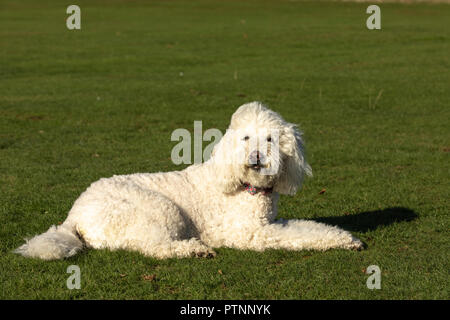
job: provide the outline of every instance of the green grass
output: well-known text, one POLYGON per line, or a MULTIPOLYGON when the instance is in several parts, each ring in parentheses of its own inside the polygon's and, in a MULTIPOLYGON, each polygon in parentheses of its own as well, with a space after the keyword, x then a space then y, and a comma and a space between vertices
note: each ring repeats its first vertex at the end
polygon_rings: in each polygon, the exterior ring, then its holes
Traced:
POLYGON ((272 1, 77 1, 82 10, 82 30, 70 31, 65 28, 66 7, 73 2, 3 0, 0 6, 0 299, 386 299, 449 299, 449 254, 450 48, 450 5, 419 5, 381 4, 382 31, 368 31, 365 26, 367 4, 345 3, 272 1), (244 102, 262 100, 288 120, 299 124, 305 133, 309 161, 315 174, 295 197, 281 196, 280 217, 313 219, 345 227, 368 244, 367 251, 288 252, 272 250, 261 253, 220 248, 216 259, 155 260, 132 252, 88 251, 64 261, 45 262, 16 256, 10 252, 23 243, 23 237, 39 233, 64 220, 75 199, 92 181, 115 174, 179 170, 170 160, 170 151, 177 142, 170 142, 171 132, 178 127, 193 130, 193 120, 203 120, 203 129, 218 128, 223 132, 233 111, 244 102), (367 290, 365 268, 374 264, 382 269, 382 290, 367 290), (73 264, 81 266, 81 290, 66 289, 67 267, 73 264))

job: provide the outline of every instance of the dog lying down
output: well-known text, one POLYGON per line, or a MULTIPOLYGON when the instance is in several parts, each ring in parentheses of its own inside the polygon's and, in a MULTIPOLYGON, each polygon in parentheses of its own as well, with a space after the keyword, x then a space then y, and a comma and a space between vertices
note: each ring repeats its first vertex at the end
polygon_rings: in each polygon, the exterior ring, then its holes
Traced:
POLYGON ((348 232, 336 227, 312 221, 302 220, 276 220, 279 194, 294 195, 301 185, 305 175, 311 175, 311 169, 305 159, 302 137, 296 126, 287 122, 278 114, 258 102, 241 105, 232 116, 228 130, 214 148, 210 159, 202 164, 194 164, 181 171, 162 173, 141 173, 103 178, 91 184, 74 203, 65 222, 58 226, 52 226, 48 231, 29 240, 14 252, 27 256, 48 260, 66 258, 74 255, 84 247, 111 250, 121 249, 138 251, 145 255, 157 258, 182 257, 215 257, 213 248, 224 247, 262 251, 269 248, 292 250, 325 250, 333 248, 362 249, 364 244, 348 232))

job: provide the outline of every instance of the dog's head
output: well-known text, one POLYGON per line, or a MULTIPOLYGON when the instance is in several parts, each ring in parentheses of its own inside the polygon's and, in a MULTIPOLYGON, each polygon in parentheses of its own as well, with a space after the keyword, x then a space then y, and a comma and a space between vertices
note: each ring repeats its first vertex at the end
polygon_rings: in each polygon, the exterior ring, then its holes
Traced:
POLYGON ((303 143, 300 132, 294 124, 288 123, 277 113, 268 109, 262 104, 258 102, 252 102, 241 106, 232 116, 230 125, 222 139, 214 148, 211 159, 216 165, 216 176, 225 193, 233 192, 246 183, 259 188, 273 188, 273 190, 282 194, 295 194, 303 180, 304 174, 311 175, 311 169, 305 159, 303 143))

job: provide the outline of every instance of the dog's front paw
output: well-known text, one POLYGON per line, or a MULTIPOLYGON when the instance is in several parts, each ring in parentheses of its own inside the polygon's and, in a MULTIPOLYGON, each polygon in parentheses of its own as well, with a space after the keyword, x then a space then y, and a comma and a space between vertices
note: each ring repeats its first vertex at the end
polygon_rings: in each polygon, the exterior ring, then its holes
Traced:
POLYGON ((363 250, 367 248, 367 245, 363 242, 357 238, 353 237, 352 236, 352 240, 348 247, 348 249, 355 250, 355 251, 359 251, 363 250))
POLYGON ((202 258, 206 258, 210 259, 215 257, 217 255, 216 252, 210 249, 203 251, 192 252, 191 255, 193 257, 202 258))

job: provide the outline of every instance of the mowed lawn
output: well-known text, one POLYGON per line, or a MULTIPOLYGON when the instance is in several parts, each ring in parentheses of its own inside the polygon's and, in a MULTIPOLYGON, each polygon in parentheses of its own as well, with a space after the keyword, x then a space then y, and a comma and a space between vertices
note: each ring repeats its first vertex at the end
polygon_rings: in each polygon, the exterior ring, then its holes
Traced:
POLYGON ((81 8, 81 30, 69 31, 65 26, 67 1, 1 1, 0 12, 0 299, 450 299, 449 264, 450 40, 450 5, 426 5, 381 4, 382 30, 367 30, 367 3, 264 1, 76 1, 81 8), (219 248, 215 259, 180 259, 156 260, 134 252, 88 250, 67 260, 47 262, 20 257, 10 252, 28 237, 46 231, 51 225, 63 222, 75 199, 95 180, 117 174, 179 170, 186 165, 175 166, 169 158, 176 143, 169 140, 174 129, 183 128, 193 131, 194 120, 202 120, 203 130, 217 128, 224 132, 235 109, 245 102, 261 100, 290 121, 299 124, 305 134, 307 153, 314 175, 294 197, 282 196, 279 208, 281 218, 305 218, 337 225, 360 237, 369 247, 363 252, 332 250, 324 252, 271 250, 258 252, 219 248), (365 269, 372 264, 381 268, 381 290, 368 290, 365 269), (69 290, 66 286, 70 264, 81 268, 81 290, 69 290))

